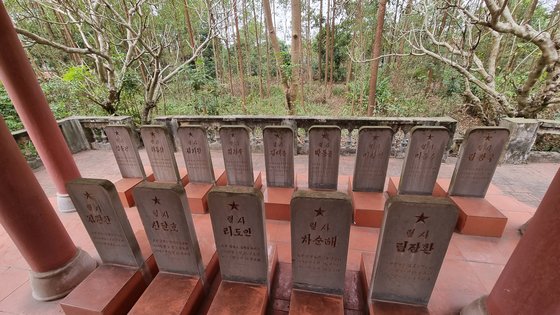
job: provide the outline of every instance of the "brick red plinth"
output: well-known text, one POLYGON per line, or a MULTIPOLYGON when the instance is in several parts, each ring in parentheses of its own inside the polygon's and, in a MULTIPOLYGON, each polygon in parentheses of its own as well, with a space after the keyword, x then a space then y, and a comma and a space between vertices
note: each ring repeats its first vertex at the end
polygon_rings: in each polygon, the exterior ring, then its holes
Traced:
POLYGON ((208 193, 214 185, 210 184, 200 183, 188 183, 185 187, 186 194, 188 199, 189 206, 192 213, 201 214, 207 213, 208 211, 207 197, 208 193))
MULTIPOLYGON (((436 182, 436 183, 439 187, 437 188, 445 195, 447 195, 448 191, 451 181, 451 179, 447 178, 438 178, 436 182)), ((503 193, 501 189, 495 185, 491 183, 487 191, 487 195, 502 195, 503 193)))
MULTIPOLYGON (((263 185, 262 174, 260 171, 255 171, 253 172, 254 178, 254 185, 253 187, 260 190, 260 188, 261 190, 263 185)), ((220 179, 220 183, 218 186, 223 186, 228 185, 226 173, 224 172, 225 184, 223 185, 221 183, 223 183, 223 180, 220 179)))
MULTIPOLYGON (((345 175, 339 175, 338 178, 338 182, 337 191, 343 192, 348 194, 350 190, 350 178, 352 177, 345 175)), ((297 190, 298 189, 309 189, 308 184, 308 174, 304 173, 301 173, 296 175, 297 190)))
POLYGON ((181 182, 184 188, 189 182, 188 173, 186 168, 179 168, 179 174, 181 182))
POLYGON ((144 180, 141 178, 122 178, 114 183, 119 196, 121 202, 125 208, 132 207, 136 204, 135 203, 132 192, 134 187, 135 187, 144 180))
POLYGON ((369 289, 371 286, 373 267, 375 259, 374 254, 370 253, 364 253, 361 255, 360 272, 362 279, 363 288, 365 293, 365 298, 368 303, 368 311, 370 315, 430 315, 429 309, 425 307, 383 302, 369 300, 369 289))
POLYGON ((266 219, 290 221, 290 204, 292 195, 297 188, 283 187, 266 187, 264 191, 264 198, 266 219))
POLYGON ((195 277, 164 272, 160 272, 154 279, 128 314, 135 315, 139 315, 143 314, 148 315, 165 313, 170 315, 189 314, 193 313, 203 297, 203 286, 200 277, 195 277))
POLYGON ((227 177, 226 173, 224 169, 214 169, 214 172, 217 186, 223 186, 227 185, 227 177))
POLYGON ((450 198, 457 206, 459 210, 459 217, 457 225, 457 229, 460 233, 470 235, 480 236, 501 237, 506 226, 507 218, 500 211, 484 198, 450 196, 450 198))
MULTIPOLYGON (((400 181, 400 177, 390 177, 388 183, 387 188, 387 192, 390 196, 394 196, 398 194, 398 189, 400 181)), ((444 197, 448 194, 443 189, 436 181, 432 194, 432 196, 437 197, 444 197)))
POLYGON ((344 315, 344 305, 342 296, 321 294, 294 289, 291 294, 290 303, 290 309, 289 314, 296 315, 326 315, 324 314, 340 315, 344 315))
POLYGON ((384 213, 384 207, 389 195, 385 192, 352 192, 351 190, 350 195, 352 199, 354 207, 354 220, 356 225, 377 228, 381 227, 384 213))

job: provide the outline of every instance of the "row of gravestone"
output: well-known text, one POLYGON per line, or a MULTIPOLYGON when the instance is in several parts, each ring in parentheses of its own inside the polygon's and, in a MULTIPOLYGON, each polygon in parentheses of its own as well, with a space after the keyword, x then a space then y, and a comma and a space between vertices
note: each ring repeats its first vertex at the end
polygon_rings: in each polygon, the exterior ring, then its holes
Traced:
MULTIPOLYGON (((238 127, 223 128, 224 154, 229 186, 211 188, 208 198, 215 245, 199 247, 185 191, 176 176, 173 183, 143 182, 133 189, 139 213, 160 271, 158 275, 153 262, 140 255, 139 246, 114 187, 107 181, 81 179, 68 184, 69 192, 104 264, 62 302, 63 309, 69 314, 100 308, 110 313, 132 308, 131 314, 150 314, 162 307, 177 307, 177 313, 194 311, 202 297, 212 301, 207 310, 210 314, 219 314, 226 310, 249 314, 264 312, 271 278, 276 260, 274 248, 267 246, 262 194, 254 185, 246 129, 238 127), (208 286, 217 265, 213 248, 216 248, 223 280, 211 299, 208 286)), ((457 207, 450 199, 416 194, 431 195, 448 134, 444 128, 419 128, 412 131, 411 143, 398 188, 400 196, 393 197, 385 205, 384 220, 374 263, 364 260, 363 266, 376 266, 371 271, 369 296, 371 300, 420 305, 427 305, 457 220, 457 207), (433 180, 432 185, 425 185, 425 180, 433 180)), ((290 197, 293 283, 290 311, 297 315, 311 308, 324 313, 325 305, 330 313, 344 313, 342 296, 353 204, 347 194, 337 191, 339 130, 335 127, 317 127, 310 130, 310 147, 315 148, 309 158, 309 189, 298 190, 290 197)), ((470 173, 491 171, 491 178, 501 150, 506 141, 503 129, 482 129, 470 131, 451 183, 459 182, 459 176, 481 180, 470 173), (501 137, 504 143, 492 141, 494 137, 501 137), (462 171, 471 161, 470 172, 462 171)), ((376 143, 390 140, 379 136, 389 130, 372 128, 365 150, 360 150, 358 158, 369 158, 373 164, 377 156, 384 156, 376 143)), ((149 156, 171 152, 154 130, 142 129, 152 140, 144 139, 149 156)), ((291 160, 293 178, 293 156, 282 153, 284 141, 280 133, 271 133, 280 161, 291 160)), ((157 167, 168 168, 170 164, 163 161, 154 164, 150 159, 155 174, 157 167)), ((487 186, 477 188, 485 191, 487 186)))
MULTIPOLYGON (((364 127, 359 130, 355 167, 353 177, 338 176, 341 129, 335 126, 315 126, 309 129, 309 143, 308 178, 294 174, 294 131, 287 126, 271 126, 263 129, 266 185, 264 192, 266 218, 272 219, 290 220, 290 198, 297 188, 324 189, 339 189, 349 194, 353 200, 355 224, 365 226, 380 227, 385 203, 388 196, 384 193, 389 156, 393 133, 390 127, 364 127)), ((501 236, 507 220, 495 207, 484 199, 500 157, 509 137, 509 131, 504 128, 481 127, 469 130, 465 138, 451 182, 437 180, 441 163, 449 138, 449 133, 445 127, 414 127, 410 133, 410 142, 400 178, 389 178, 387 195, 410 194, 445 196, 449 195, 460 208, 459 231, 469 234, 485 236, 501 236)), ((260 188, 262 184, 261 173, 253 171, 248 128, 241 126, 225 126, 220 129, 220 134, 225 171, 213 168, 206 132, 201 126, 181 126, 177 133, 187 169, 178 168, 175 159, 173 141, 164 126, 143 126, 140 131, 153 172, 152 180, 168 182, 182 182, 186 190, 192 213, 207 213, 207 194, 214 185, 240 185, 260 188)), ((146 177, 132 132, 127 126, 108 126, 106 132, 124 180, 116 183, 125 206, 133 206, 132 188, 146 177)))

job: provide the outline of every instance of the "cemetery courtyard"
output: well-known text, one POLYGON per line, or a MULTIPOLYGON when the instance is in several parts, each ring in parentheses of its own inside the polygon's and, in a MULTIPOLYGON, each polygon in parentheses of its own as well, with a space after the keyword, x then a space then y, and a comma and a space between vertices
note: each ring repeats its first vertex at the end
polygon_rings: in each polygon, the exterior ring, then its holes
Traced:
MULTIPOLYGON (((532 216, 558 168, 556 163, 533 163, 522 165, 499 165, 492 182, 502 194, 488 194, 487 199, 509 219, 502 238, 469 236, 454 233, 429 304, 430 314, 456 314, 464 306, 489 293, 520 238, 518 228, 532 216)), ((63 314, 58 301, 39 302, 32 299, 28 273, 29 267, 3 228, 0 233, 0 314, 63 314)), ((379 228, 352 226, 351 231, 346 275, 345 310, 347 314, 365 314, 367 307, 360 272, 361 257, 363 253, 373 254, 377 247, 379 228)), ((267 237, 269 242, 277 245, 279 262, 273 282, 268 306, 269 314, 287 314, 290 296, 291 278, 290 223, 286 221, 267 220, 267 237)), ((73 155, 83 178, 101 178, 115 181, 122 178, 111 150, 90 150, 73 155)), ((75 244, 99 260, 98 255, 77 213, 57 213, 75 244)), ((192 214, 201 247, 214 242, 209 214, 192 214)), ((54 207, 56 189, 42 166, 34 172, 54 207)), ((355 155, 340 157, 339 175, 353 175, 355 155)), ((441 166, 438 178, 451 178, 456 158, 449 157, 441 166)), ((126 212, 134 231, 142 230, 142 226, 137 208, 127 208, 126 212)), ((295 173, 306 175, 308 155, 297 155, 295 159, 295 173)), ((403 159, 391 159, 389 163, 387 176, 400 176, 403 159)), ((253 169, 265 173, 264 154, 253 153, 253 169)), ((221 152, 213 150, 212 155, 214 168, 224 168, 221 152)), ((176 159, 180 168, 185 166, 181 152, 176 152, 176 159)), ((145 165, 149 165, 146 152, 142 149, 140 155, 145 165)))

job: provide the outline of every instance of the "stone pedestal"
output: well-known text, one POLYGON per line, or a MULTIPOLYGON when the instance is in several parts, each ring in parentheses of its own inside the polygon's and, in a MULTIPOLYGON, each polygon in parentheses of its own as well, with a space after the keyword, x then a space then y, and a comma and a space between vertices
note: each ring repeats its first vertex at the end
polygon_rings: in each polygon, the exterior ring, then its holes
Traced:
MULTIPOLYGON (((346 175, 338 175, 338 183, 336 191, 342 192, 348 194, 350 190, 350 177, 346 175)), ((296 175, 297 189, 298 190, 308 190, 310 189, 308 185, 308 178, 307 174, 300 173, 296 175)), ((322 191, 322 190, 317 189, 313 189, 313 190, 322 191)), ((327 190, 324 191, 328 191, 328 188, 327 190)))
POLYGON ((266 187, 264 191, 265 214, 267 219, 278 220, 290 221, 290 206, 291 198, 293 194, 296 190, 296 188, 284 187, 266 187))
POLYGON ((354 211, 354 223, 359 226, 364 226, 377 228, 381 227, 383 219, 385 203, 388 198, 388 194, 385 192, 353 191, 353 178, 349 176, 349 187, 348 191, 353 203, 354 211))
POLYGON ((452 200, 459 210, 459 218, 457 224, 457 229, 461 234, 480 236, 501 237, 505 229, 507 222, 507 217, 503 215, 500 211, 484 198, 450 196, 451 201, 452 200))
MULTIPOLYGON (((199 214, 203 214, 208 212, 208 204, 207 197, 209 192, 215 184, 205 183, 201 183, 189 182, 185 187, 186 192, 191 213, 199 214)), ((227 185, 227 177, 224 169, 215 169, 214 172, 216 176, 216 186, 223 186, 227 185)))
MULTIPOLYGON (((389 181, 387 187, 387 192, 389 195, 391 197, 399 194, 398 189, 400 181, 400 177, 389 177, 389 181)), ((443 190, 436 181, 432 194, 433 197, 444 197, 448 194, 443 190)))
POLYGON ((290 309, 289 314, 294 315, 322 315, 326 314, 339 315, 344 315, 344 308, 343 297, 339 295, 329 295, 295 289, 293 288, 290 299, 290 309))
POLYGON ((120 200, 124 207, 133 207, 135 204, 134 198, 132 192, 134 187, 141 183, 145 179, 141 178, 122 178, 114 183, 115 187, 117 190, 120 200))

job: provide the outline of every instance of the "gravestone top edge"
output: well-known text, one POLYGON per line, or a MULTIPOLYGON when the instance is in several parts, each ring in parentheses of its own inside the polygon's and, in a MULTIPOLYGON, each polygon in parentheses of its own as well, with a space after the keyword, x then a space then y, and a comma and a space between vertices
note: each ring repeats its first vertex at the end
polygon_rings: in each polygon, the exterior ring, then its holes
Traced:
POLYGON ((299 198, 320 198, 324 199, 345 200, 351 203, 351 198, 345 193, 339 191, 319 190, 311 190, 299 189, 294 192, 292 196, 292 200, 299 198))
POLYGON ((309 130, 310 131, 314 129, 327 129, 340 130, 342 129, 338 126, 334 125, 314 125, 310 127, 309 130))
POLYGON ((249 194, 258 196, 262 198, 263 196, 262 191, 259 189, 252 187, 246 186, 242 186, 233 185, 229 186, 215 186, 210 190, 209 195, 220 194, 249 194))
POLYGON ((425 204, 429 203, 432 204, 446 206, 448 205, 456 208, 454 203, 447 197, 436 197, 428 195, 394 195, 396 196, 389 197, 385 205, 385 211, 393 204, 398 203, 403 203, 418 204, 416 203, 425 204))
POLYGON ((178 126, 178 129, 187 128, 192 128, 206 130, 207 128, 202 125, 196 124, 182 124, 178 126))
POLYGON ((364 130, 390 130, 393 135, 395 133, 393 129, 389 126, 363 126, 358 129, 358 134, 364 130))
POLYGON ((150 128, 159 129, 165 132, 166 133, 168 133, 168 128, 166 126, 162 125, 142 125, 141 124, 140 129, 146 129, 150 128))
POLYGON ((263 131, 269 129, 267 130, 274 129, 280 129, 291 130, 293 132, 294 130, 295 129, 290 126, 282 125, 268 125, 263 128, 263 131))
POLYGON ((478 126, 476 127, 472 127, 468 129, 465 133, 464 139, 463 143, 467 140, 469 135, 473 132, 475 132, 479 130, 484 131, 507 131, 508 133, 508 141, 511 134, 511 132, 509 128, 498 126, 478 126))
POLYGON ((177 183, 171 182, 157 182, 143 181, 137 185, 134 189, 140 188, 157 189, 166 190, 170 190, 180 194, 185 192, 183 186, 177 183))
POLYGON ((449 134, 449 129, 443 126, 414 126, 414 127, 410 129, 410 134, 413 134, 415 131, 420 130, 444 130, 448 132, 449 134))
POLYGON ((85 178, 81 177, 83 178, 79 178, 67 181, 65 184, 65 186, 68 190, 69 184, 90 185, 95 185, 100 186, 106 190, 109 190, 115 187, 114 184, 110 181, 105 179, 91 178, 85 178))
POLYGON ((222 131, 220 130, 242 129, 246 130, 249 134, 251 131, 251 129, 245 125, 240 124, 238 125, 226 125, 220 126, 219 130, 222 131))

